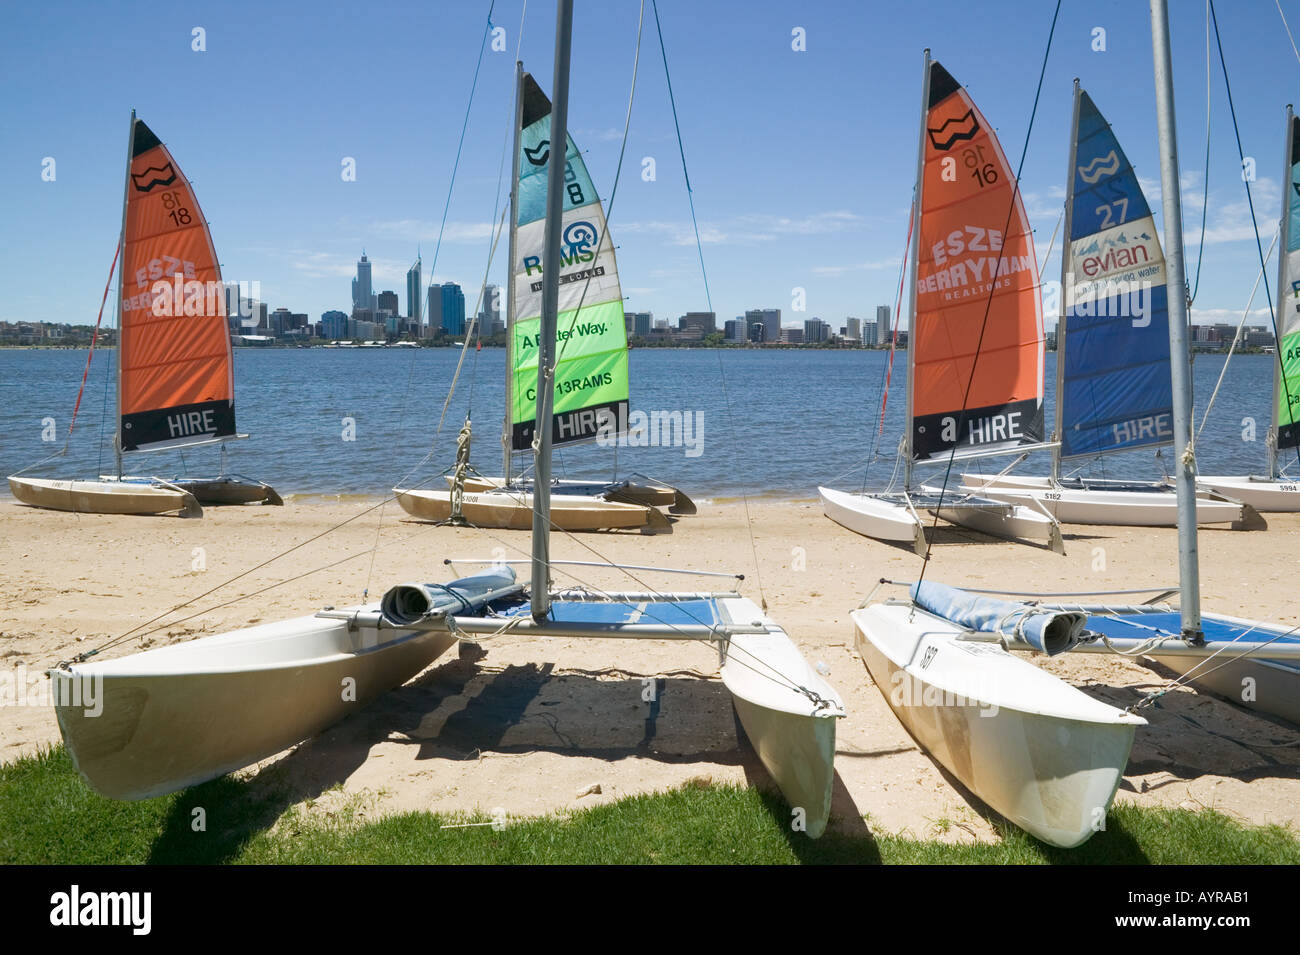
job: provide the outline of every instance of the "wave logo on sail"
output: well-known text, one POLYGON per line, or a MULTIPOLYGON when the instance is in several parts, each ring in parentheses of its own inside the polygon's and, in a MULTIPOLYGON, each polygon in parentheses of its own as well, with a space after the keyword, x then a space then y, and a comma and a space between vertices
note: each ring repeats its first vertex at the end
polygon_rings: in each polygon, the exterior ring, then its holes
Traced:
POLYGON ((137 191, 148 193, 157 186, 170 186, 176 180, 177 176, 172 164, 168 162, 162 167, 150 167, 138 174, 132 174, 132 181, 137 191))
POLYGON ((931 143, 938 150, 947 152, 956 142, 972 140, 981 128, 972 110, 967 111, 963 116, 947 120, 938 129, 926 127, 931 143))
POLYGON ((591 221, 579 220, 572 223, 565 227, 562 237, 562 245, 567 249, 570 256, 577 256, 581 253, 586 252, 598 241, 598 231, 591 221))
POLYGON ((546 164, 549 158, 550 150, 549 139, 541 141, 536 147, 531 148, 523 147, 523 151, 528 162, 535 166, 542 166, 546 164))
POLYGON ((1120 164, 1119 157, 1113 148, 1106 156, 1095 158, 1085 166, 1079 166, 1077 170, 1080 177, 1085 183, 1095 184, 1104 176, 1112 176, 1118 171, 1120 164))

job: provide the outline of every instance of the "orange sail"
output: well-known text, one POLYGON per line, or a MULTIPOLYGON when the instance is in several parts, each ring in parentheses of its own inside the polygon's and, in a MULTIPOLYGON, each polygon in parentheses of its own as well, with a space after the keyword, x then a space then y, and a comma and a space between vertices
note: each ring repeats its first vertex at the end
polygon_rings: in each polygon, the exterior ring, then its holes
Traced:
POLYGON ((119 443, 122 451, 138 451, 219 441, 235 435, 232 357, 224 290, 208 227, 189 183, 171 155, 154 133, 133 114, 125 204, 119 323, 119 443))
POLYGON ((1010 166, 993 131, 968 94, 938 62, 930 62, 923 142, 920 227, 915 267, 916 303, 909 334, 909 350, 913 367, 911 406, 911 449, 915 460, 985 454, 1040 444, 1043 438, 1043 334, 1037 263, 1029 224, 1010 166))

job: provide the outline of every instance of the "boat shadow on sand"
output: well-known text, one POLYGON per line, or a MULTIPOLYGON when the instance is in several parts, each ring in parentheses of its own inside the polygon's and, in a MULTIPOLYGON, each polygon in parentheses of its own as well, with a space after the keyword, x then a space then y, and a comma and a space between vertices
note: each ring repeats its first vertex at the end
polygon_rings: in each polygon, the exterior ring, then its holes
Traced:
MULTIPOLYGON (((250 839, 273 826, 292 806, 317 798, 348 780, 369 760, 376 745, 396 743, 416 747, 414 755, 383 760, 384 769, 405 775, 426 772, 429 761, 441 761, 448 784, 454 787, 459 765, 486 757, 546 753, 595 759, 611 764, 634 758, 699 768, 677 784, 709 776, 710 767, 740 767, 748 783, 763 792, 764 803, 798 855, 810 840, 790 828, 791 812, 739 726, 729 693, 719 679, 707 679, 692 669, 643 674, 624 670, 555 670, 554 663, 490 666, 484 651, 467 648, 460 658, 451 657, 247 777, 228 776, 187 790, 177 799, 149 861, 221 862, 234 858, 250 839), (193 809, 206 806, 209 823, 207 838, 195 840, 191 827, 193 809)), ((862 820, 837 773, 831 829, 842 832, 842 820, 862 820)), ((562 800, 573 797, 565 782, 562 800)), ((606 778, 617 783, 617 767, 606 778)))

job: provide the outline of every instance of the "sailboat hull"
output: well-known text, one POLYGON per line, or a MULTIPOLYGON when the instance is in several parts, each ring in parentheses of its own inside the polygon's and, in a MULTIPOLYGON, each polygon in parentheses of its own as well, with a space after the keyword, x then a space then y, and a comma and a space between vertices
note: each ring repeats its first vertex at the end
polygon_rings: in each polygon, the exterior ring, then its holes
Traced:
MULTIPOLYGON (((557 479, 552 481, 553 492, 566 495, 599 496, 606 500, 651 507, 666 508, 675 514, 692 514, 696 512, 695 504, 688 496, 672 486, 653 483, 639 483, 628 481, 603 482, 574 479, 557 479)), ((466 477, 463 488, 467 491, 480 492, 498 489, 505 485, 503 478, 478 475, 466 477)), ((531 482, 522 482, 522 488, 531 487, 531 482)), ((449 484, 454 479, 449 475, 447 479, 449 484)))
MULTIPOLYGON (((167 484, 192 494, 200 505, 237 505, 259 503, 276 506, 283 505, 283 499, 270 485, 236 476, 224 476, 213 478, 177 478, 168 480, 167 484)), ((126 483, 147 483, 150 478, 126 476, 120 480, 126 483)), ((112 481, 117 480, 109 476, 101 476, 100 481, 112 481)))
POLYGON ((82 664, 51 672, 59 726, 75 766, 94 790, 110 798, 129 800, 149 798, 209 780, 272 755, 314 735, 416 674, 457 641, 445 633, 350 628, 347 621, 310 616, 233 632, 100 663, 82 664))
POLYGON ((719 599, 719 608, 730 620, 746 623, 761 620, 768 628, 766 633, 733 635, 726 648, 720 677, 732 695, 734 708, 752 746, 793 810, 800 811, 799 824, 810 838, 821 836, 829 820, 833 790, 836 720, 846 714, 840 696, 808 663, 786 633, 748 599, 719 599))
MULTIPOLYGON (((1117 484, 1113 487, 1076 487, 1054 485, 1048 477, 1004 477, 993 480, 974 474, 962 474, 961 490, 1009 503, 1024 504, 1036 502, 1062 524, 1177 527, 1177 497, 1170 488, 1157 484, 1117 484)), ((1254 509, 1240 502, 1203 496, 1196 501, 1197 522, 1203 524, 1227 523, 1237 525, 1237 529, 1263 529, 1267 525, 1254 509)))
POLYGON ((861 494, 855 494, 822 487, 818 487, 825 516, 854 532, 874 539, 911 545, 917 554, 924 554, 926 547, 924 529, 916 515, 902 502, 861 494))
POLYGON ((1300 481, 1272 480, 1263 477, 1241 476, 1215 476, 1197 475, 1196 481, 1198 488, 1212 491, 1248 504, 1261 512, 1300 512, 1300 481))
MULTIPOLYGON (((639 529, 649 533, 672 531, 668 520, 657 509, 588 497, 556 494, 550 497, 551 521, 553 528, 569 531, 639 529)), ((532 494, 500 491, 478 493, 465 492, 462 501, 462 515, 469 524, 478 527, 531 530, 533 518, 532 494)), ((447 491, 393 489, 398 502, 407 513, 420 520, 443 522, 451 518, 451 493, 447 491)))
POLYGON ((856 645, 875 684, 909 734, 971 793, 1010 821, 1046 843, 1066 848, 1077 846, 1100 830, 1127 763, 1135 732, 1146 721, 1095 700, 995 643, 961 640, 964 630, 948 621, 902 603, 882 603, 852 613, 856 645))
POLYGON ((181 511, 183 516, 201 516, 202 509, 193 495, 178 487, 101 481, 64 481, 11 476, 8 480, 11 493, 21 503, 42 508, 83 513, 149 515, 181 511))

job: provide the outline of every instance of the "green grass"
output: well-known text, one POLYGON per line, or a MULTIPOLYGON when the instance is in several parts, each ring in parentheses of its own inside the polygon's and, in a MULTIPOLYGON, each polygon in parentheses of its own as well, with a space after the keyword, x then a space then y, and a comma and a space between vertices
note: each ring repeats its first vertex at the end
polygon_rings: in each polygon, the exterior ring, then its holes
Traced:
POLYGON ((568 818, 512 820, 500 831, 489 826, 443 829, 444 823, 474 820, 414 812, 365 823, 360 801, 329 792, 316 805, 298 806, 229 777, 174 795, 137 803, 118 803, 93 794, 77 776, 64 749, 58 748, 0 767, 0 863, 250 863, 330 864, 341 863, 749 863, 944 863, 967 864, 1116 863, 1213 864, 1300 863, 1300 843, 1286 828, 1244 826, 1219 813, 1122 806, 1111 811, 1107 829, 1076 850, 1056 850, 1003 823, 998 844, 955 845, 881 833, 829 834, 816 842, 788 831, 788 810, 778 797, 735 786, 689 786, 662 794, 637 796, 579 812, 568 818), (194 831, 195 808, 204 809, 207 831, 194 831))

